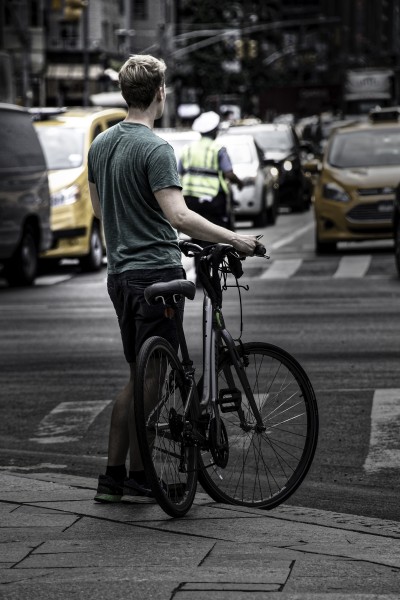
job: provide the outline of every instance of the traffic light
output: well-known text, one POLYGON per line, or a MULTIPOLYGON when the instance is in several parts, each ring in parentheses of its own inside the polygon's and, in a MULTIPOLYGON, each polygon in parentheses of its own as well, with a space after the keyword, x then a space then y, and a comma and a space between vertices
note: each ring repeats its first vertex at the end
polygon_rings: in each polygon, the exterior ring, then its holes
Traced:
POLYGON ((64 9, 63 14, 64 20, 69 21, 77 21, 81 19, 83 9, 87 7, 87 0, 64 0, 64 9))
POLYGON ((244 47, 243 40, 239 39, 236 39, 234 43, 236 60, 237 59, 239 60, 243 59, 244 55, 244 47))

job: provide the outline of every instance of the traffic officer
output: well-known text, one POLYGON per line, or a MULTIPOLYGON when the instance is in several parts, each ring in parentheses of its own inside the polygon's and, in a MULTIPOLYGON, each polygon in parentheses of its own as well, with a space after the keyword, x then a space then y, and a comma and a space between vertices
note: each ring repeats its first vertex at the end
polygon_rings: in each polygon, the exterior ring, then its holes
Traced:
MULTIPOLYGON (((242 182, 233 171, 232 164, 226 149, 218 141, 217 137, 220 118, 213 110, 202 114, 193 122, 192 129, 201 134, 201 138, 185 147, 179 160, 178 169, 181 178, 183 194, 188 207, 217 225, 234 230, 231 196, 227 180, 237 185, 240 191, 243 186, 242 182)), ((194 243, 201 243, 201 240, 193 240, 194 243)))

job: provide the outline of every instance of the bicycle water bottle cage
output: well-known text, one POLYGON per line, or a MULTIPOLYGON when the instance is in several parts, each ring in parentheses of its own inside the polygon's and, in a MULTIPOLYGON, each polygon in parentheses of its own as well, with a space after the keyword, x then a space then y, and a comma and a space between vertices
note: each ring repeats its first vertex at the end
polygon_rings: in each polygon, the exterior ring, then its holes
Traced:
POLYGON ((174 280, 172 281, 155 283, 147 287, 144 291, 144 295, 145 299, 148 304, 156 304, 161 302, 166 306, 176 306, 182 296, 191 300, 195 297, 196 290, 196 286, 193 282, 185 280, 174 280))

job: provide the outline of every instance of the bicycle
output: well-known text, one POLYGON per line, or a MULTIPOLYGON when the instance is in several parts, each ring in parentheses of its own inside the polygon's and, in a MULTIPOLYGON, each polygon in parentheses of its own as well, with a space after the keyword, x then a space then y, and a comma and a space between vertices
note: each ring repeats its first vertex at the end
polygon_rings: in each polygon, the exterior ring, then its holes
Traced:
MULTIPOLYGON (((150 285, 144 292, 148 304, 159 302, 164 303, 166 316, 175 319, 178 335, 181 358, 168 342, 160 337, 152 337, 143 344, 138 356, 135 383, 135 414, 138 439, 146 475, 154 496, 163 510, 172 517, 183 517, 194 502, 198 481, 211 498, 217 502, 267 509, 274 508, 289 498, 305 478, 313 459, 317 443, 319 422, 316 398, 309 378, 297 360, 286 351, 272 344, 261 342, 242 342, 241 336, 235 341, 225 326, 222 310, 222 291, 227 289, 227 277, 232 275, 240 292, 238 280, 243 272, 242 260, 231 245, 217 244, 203 248, 186 241, 180 243, 181 251, 187 256, 198 255, 198 276, 204 288, 203 313, 203 373, 196 384, 193 362, 190 358, 182 322, 177 306, 182 297, 193 300, 197 288, 192 281, 180 280, 150 285)), ((266 248, 262 247, 257 255, 264 256, 266 248)), ((242 305, 240 301, 241 324, 242 320, 242 305)))

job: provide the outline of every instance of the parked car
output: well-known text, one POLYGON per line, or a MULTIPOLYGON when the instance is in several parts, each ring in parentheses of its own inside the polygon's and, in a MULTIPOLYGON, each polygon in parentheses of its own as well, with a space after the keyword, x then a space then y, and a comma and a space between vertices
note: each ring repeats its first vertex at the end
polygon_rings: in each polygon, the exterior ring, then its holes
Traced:
POLYGON ((393 218, 393 233, 394 239, 395 257, 396 267, 400 279, 400 183, 396 189, 393 218))
POLYGON ((275 168, 275 173, 278 178, 278 194, 279 206, 288 207, 295 211, 307 210, 311 206, 312 190, 312 184, 311 179, 307 178, 302 168, 302 148, 293 125, 286 123, 258 123, 260 124, 232 126, 226 131, 226 135, 232 135, 243 134, 252 135, 257 145, 263 151, 263 159, 265 163, 275 168))
POLYGON ((50 195, 45 157, 28 111, 14 105, 0 104, 0 124, 1 134, 0 157, 0 261, 3 265, 3 275, 11 285, 31 285, 36 278, 39 253, 50 247, 51 241, 50 216, 50 195))
POLYGON ((337 242, 388 239, 393 238, 393 208, 396 188, 400 180, 400 111, 394 110, 390 111, 372 111, 368 121, 336 129, 331 134, 322 162, 322 168, 315 189, 316 253, 334 252, 337 242))
POLYGON ((264 166, 262 153, 255 143, 253 136, 244 134, 232 135, 224 135, 218 137, 219 142, 226 148, 232 163, 234 172, 243 182, 243 187, 240 191, 236 185, 232 183, 232 189, 234 212, 236 220, 252 220, 255 227, 263 227, 268 224, 275 224, 278 212, 277 179, 268 167, 264 166))
POLYGON ((53 233, 53 246, 41 256, 45 259, 78 258, 82 269, 88 271, 95 271, 101 268, 105 250, 102 229, 99 222, 94 215, 90 199, 87 176, 87 156, 90 145, 98 134, 126 118, 126 112, 123 108, 104 109, 91 107, 65 110, 41 109, 31 109, 35 119, 35 127, 44 150, 48 167, 51 196, 51 225, 53 233))

